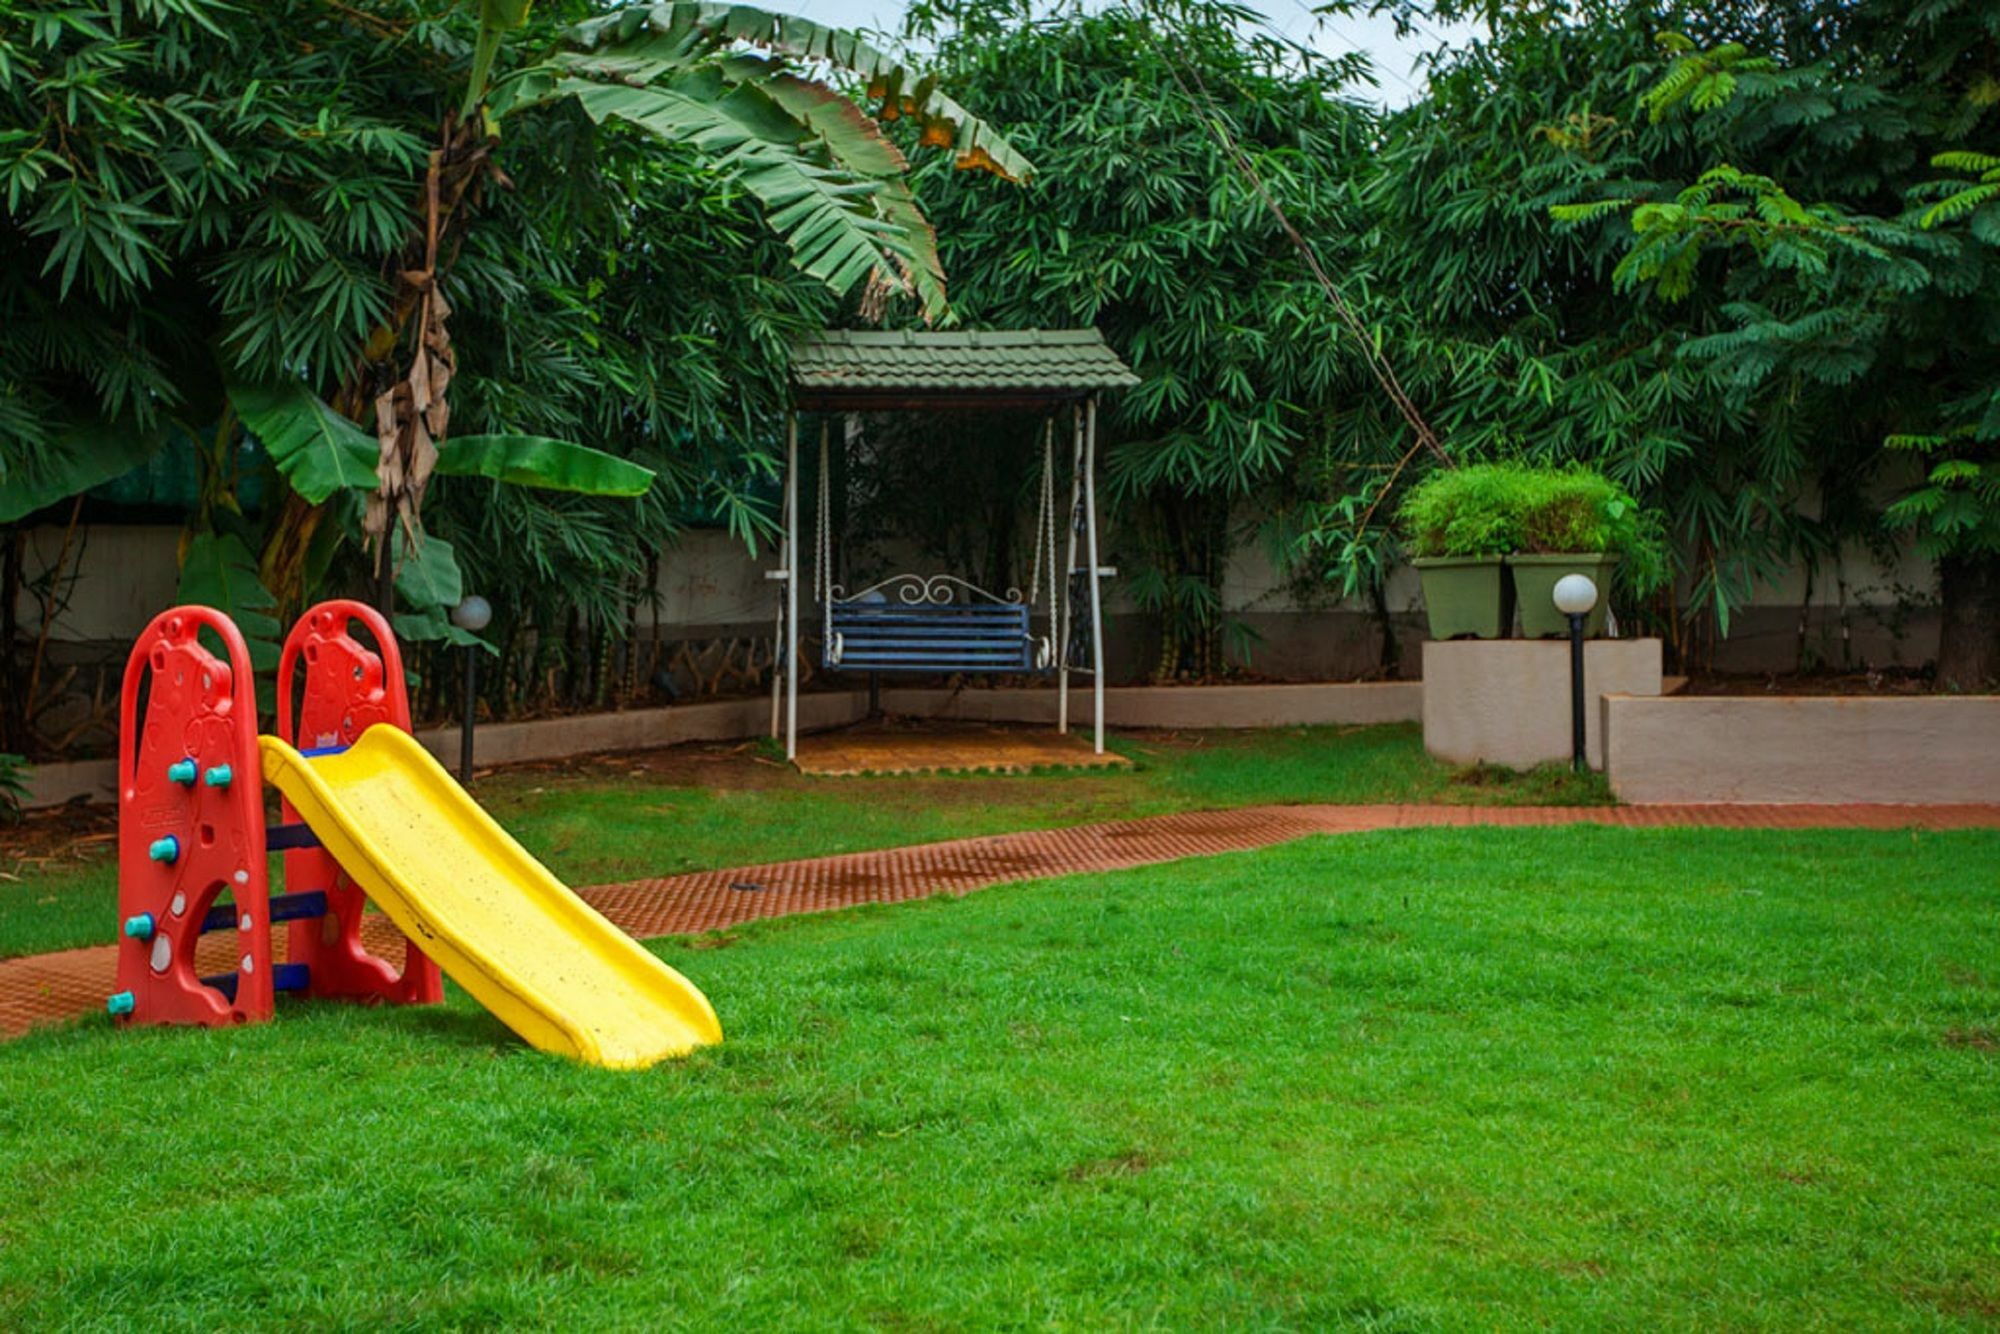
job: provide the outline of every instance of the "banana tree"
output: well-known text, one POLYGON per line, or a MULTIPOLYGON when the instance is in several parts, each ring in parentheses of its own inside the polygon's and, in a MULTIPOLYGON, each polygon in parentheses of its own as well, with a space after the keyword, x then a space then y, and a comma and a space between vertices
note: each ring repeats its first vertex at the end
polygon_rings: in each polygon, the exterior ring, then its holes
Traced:
MULTIPOLYGON (((950 151, 961 167, 1020 179, 1028 165, 996 134, 892 59, 844 32, 744 8, 683 4, 600 13, 568 0, 584 25, 558 33, 545 6, 530 27, 526 4, 483 4, 467 80, 432 97, 432 53, 452 51, 463 11, 411 1, 334 9, 288 0, 246 11, 207 0, 134 8, 107 1, 36 9, 33 39, 0 24, 0 105, 27 130, 0 134, 7 227, 0 227, 8 367, 0 372, 0 526, 14 523, 150 458, 170 436, 196 443, 205 496, 182 551, 212 534, 190 588, 247 608, 262 585, 285 615, 318 583, 342 538, 372 518, 383 573, 421 557, 422 490, 434 471, 617 496, 646 488, 644 469, 538 436, 451 434, 450 270, 489 192, 510 185, 499 163, 541 173, 542 146, 589 122, 623 155, 650 145, 707 173, 761 213, 803 274, 872 308, 905 291, 931 320, 949 318, 934 237, 912 197, 887 120, 915 125, 911 141, 950 151), (255 437, 285 481, 254 516, 236 502, 237 447, 255 437), (277 91, 329 77, 354 95, 322 105, 277 91), (451 107, 435 121, 407 129, 408 106, 451 107), (65 100, 81 69, 91 74, 93 98, 65 100)), ((406 579, 401 600, 450 584, 406 579)), ((482 430, 507 430, 483 409, 482 430)))
MULTIPOLYGON (((277 469, 286 476, 299 507, 286 513, 323 514, 325 506, 359 500, 362 509, 383 504, 377 440, 318 398, 299 380, 230 385, 229 404, 246 429, 261 441, 277 469)), ((635 463, 579 444, 526 435, 478 434, 458 437, 433 454, 431 470, 440 475, 474 476, 537 489, 603 496, 639 496, 651 488, 653 472, 635 463)), ((463 581, 449 543, 424 537, 412 522, 401 534, 384 533, 383 544, 408 612, 395 618, 399 635, 412 640, 444 639, 467 645, 478 641, 449 622, 448 611, 461 597, 463 581)), ((183 594, 191 600, 227 606, 241 599, 256 600, 270 582, 245 550, 241 560, 205 563, 196 575, 192 562, 184 562, 183 594), (259 583, 255 590, 240 587, 246 577, 259 583)), ((297 549, 298 572, 302 574, 312 552, 311 537, 297 549)), ((246 630, 254 652, 260 651, 255 635, 246 630)))
POLYGON ((456 370, 445 289, 449 260, 484 187, 506 184, 497 160, 508 121, 565 103, 576 105, 594 124, 625 126, 663 145, 690 149, 758 203, 802 270, 842 296, 860 289, 864 311, 878 311, 895 293, 914 295, 927 321, 949 317, 935 235, 906 181, 907 158, 883 130, 883 122, 907 117, 917 122, 920 145, 951 150, 957 166, 1021 181, 1031 168, 1003 137, 900 63, 849 32, 741 5, 681 3, 625 8, 571 28, 557 49, 495 77, 508 36, 523 29, 530 7, 522 0, 483 0, 470 75, 460 106, 441 125, 423 177, 419 217, 396 263, 392 310, 326 412, 312 405, 319 423, 373 417, 376 481, 362 525, 377 547, 377 597, 387 611, 394 588, 398 525, 418 544, 423 493, 433 472, 461 470, 534 482, 536 463, 561 458, 561 442, 495 437, 447 444, 450 381, 456 370), (863 85, 866 107, 825 81, 830 72, 863 85))

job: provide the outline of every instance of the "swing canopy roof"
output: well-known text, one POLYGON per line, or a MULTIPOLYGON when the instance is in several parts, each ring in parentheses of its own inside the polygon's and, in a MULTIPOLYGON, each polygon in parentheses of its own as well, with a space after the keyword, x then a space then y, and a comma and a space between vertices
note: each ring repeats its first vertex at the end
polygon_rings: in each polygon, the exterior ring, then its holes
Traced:
POLYGON ((1134 386, 1140 381, 1094 328, 1064 330, 852 332, 825 332, 795 343, 791 362, 795 407, 808 411, 924 410, 997 408, 1048 409, 1098 392, 1134 386))

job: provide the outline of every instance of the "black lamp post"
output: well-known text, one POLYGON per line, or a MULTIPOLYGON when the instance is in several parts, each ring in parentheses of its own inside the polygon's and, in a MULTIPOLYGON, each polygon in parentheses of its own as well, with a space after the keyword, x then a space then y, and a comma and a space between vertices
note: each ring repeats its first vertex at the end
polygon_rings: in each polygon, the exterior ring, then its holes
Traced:
POLYGON ((1570 635, 1573 766, 1579 774, 1588 770, 1586 744, 1586 712, 1584 682, 1584 621, 1597 602, 1598 589, 1592 580, 1583 574, 1572 573, 1559 579, 1553 590, 1553 605, 1568 618, 1570 635))
MULTIPOLYGON (((472 775, 476 694, 476 666, 479 649, 477 645, 464 645, 465 665, 459 775, 461 784, 469 784, 472 775)), ((475 635, 490 623, 492 611, 489 603, 482 597, 471 595, 464 598, 450 613, 452 624, 475 635)))

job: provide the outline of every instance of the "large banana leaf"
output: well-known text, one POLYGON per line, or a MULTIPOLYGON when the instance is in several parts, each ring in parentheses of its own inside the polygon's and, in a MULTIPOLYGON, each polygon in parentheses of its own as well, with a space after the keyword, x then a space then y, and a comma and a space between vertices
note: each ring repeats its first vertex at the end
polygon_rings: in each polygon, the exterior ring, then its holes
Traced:
POLYGON ((733 89, 719 100, 693 96, 666 85, 635 87, 566 79, 557 85, 595 121, 624 120, 668 142, 692 143, 712 156, 718 169, 738 182, 764 207, 768 223, 789 243, 798 267, 843 294, 874 272, 894 285, 911 250, 900 229, 881 215, 875 203, 880 184, 813 161, 807 149, 770 142, 758 120, 774 103, 747 86, 733 89))
POLYGON ((755 56, 736 56, 716 62, 715 72, 730 84, 755 86, 791 119, 817 137, 834 162, 858 175, 874 178, 900 178, 908 169, 908 160, 898 147, 883 134, 879 124, 856 103, 825 85, 774 69, 770 62, 755 56))
POLYGON ((65 430, 30 454, 24 449, 10 460, 8 451, 0 451, 0 524, 12 523, 37 510, 75 496, 144 464, 166 439, 164 429, 142 429, 129 423, 95 422, 65 430))
POLYGON ((906 276, 928 315, 943 316, 942 323, 956 322, 949 314, 945 276, 934 229, 906 183, 901 180, 883 181, 879 196, 879 203, 885 215, 900 228, 909 245, 910 253, 906 276))
POLYGON ((214 607, 230 617, 246 639, 253 668, 260 673, 274 669, 278 661, 280 624, 273 614, 277 600, 259 581, 256 557, 238 536, 226 533, 202 532, 194 537, 183 563, 177 601, 214 607))
POLYGON ((399 542, 403 549, 395 577, 396 591, 400 599, 418 611, 436 608, 448 611, 459 603, 464 596, 463 575, 450 542, 428 534, 422 534, 399 542))
POLYGON ((459 646, 481 648, 494 655, 498 649, 452 622, 449 615, 465 595, 465 579, 451 544, 434 536, 423 534, 404 539, 396 577, 397 595, 407 609, 393 616, 393 627, 398 638, 406 642, 445 642, 459 646))
POLYGON ((905 181, 908 163, 877 120, 909 116, 921 121, 920 144, 952 147, 960 165, 1023 180, 1032 168, 999 134, 896 61, 849 32, 748 6, 679 3, 626 8, 572 29, 573 47, 501 83, 489 104, 495 114, 573 96, 594 121, 624 120, 667 142, 692 144, 757 198, 771 224, 789 242, 799 267, 843 295, 870 278, 884 287, 914 289, 929 321, 949 317, 934 233, 905 181), (796 72, 799 64, 829 65, 861 77, 878 112, 875 117, 831 87, 796 72))
POLYGON ((538 436, 497 434, 459 436, 440 443, 436 474, 482 477, 520 486, 601 496, 634 497, 646 494, 655 476, 651 470, 625 459, 578 444, 538 436))
POLYGON ((376 469, 380 449, 374 437, 333 410, 301 381, 289 378, 262 384, 231 384, 227 393, 243 425, 261 441, 277 467, 305 500, 317 505, 342 488, 374 489, 378 484, 376 469))
POLYGON ((934 230, 906 182, 907 159, 858 104, 824 85, 769 68, 768 61, 740 56, 717 62, 723 78, 754 85, 793 117, 810 128, 830 158, 845 169, 879 181, 875 206, 879 214, 894 226, 908 253, 894 258, 930 319, 948 315, 945 276, 934 230))
POLYGON ((647 46, 660 59, 677 50, 684 61, 743 42, 795 58, 824 62, 864 79, 869 99, 879 103, 884 120, 909 115, 920 120, 923 144, 950 147, 960 168, 988 170, 1012 180, 1026 180, 1033 167, 997 130, 973 115, 899 61, 849 31, 747 5, 682 2, 631 7, 585 22, 572 30, 572 41, 583 50, 614 55, 623 47, 655 35, 662 39, 647 46))

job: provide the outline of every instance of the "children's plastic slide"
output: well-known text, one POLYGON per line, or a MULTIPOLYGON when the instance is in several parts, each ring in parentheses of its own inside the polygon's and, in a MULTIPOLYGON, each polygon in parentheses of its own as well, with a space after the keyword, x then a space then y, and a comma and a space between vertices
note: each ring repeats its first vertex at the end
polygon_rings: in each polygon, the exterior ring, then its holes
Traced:
POLYGON ((391 1004, 428 1004, 443 1000, 442 969, 532 1045, 597 1066, 637 1068, 722 1040, 717 1016, 701 991, 594 911, 511 838, 412 736, 401 654, 386 619, 362 604, 334 600, 309 609, 284 642, 278 661, 275 736, 259 736, 253 662, 240 629, 223 613, 200 605, 171 608, 154 619, 133 649, 122 689, 119 770, 120 931, 116 986, 105 1007, 123 1025, 181 1024, 220 1027, 272 1020, 278 995, 391 1004), (361 928, 371 902, 407 937, 401 966, 371 953, 361 928), (230 970, 204 976, 197 968, 202 940, 233 935, 230 970), (266 824, 265 782, 284 796, 279 824, 266 824), (283 892, 274 892, 269 853, 283 853, 283 892))
POLYGON ((584 903, 508 835, 410 734, 377 725, 340 753, 310 759, 272 735, 259 738, 265 780, 280 790, 333 857, 392 921, 457 983, 532 1045, 603 1067, 640 1067, 721 1040, 720 1022, 700 990, 584 903))

